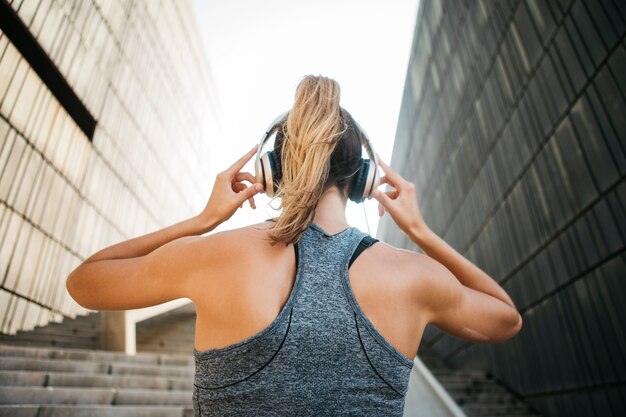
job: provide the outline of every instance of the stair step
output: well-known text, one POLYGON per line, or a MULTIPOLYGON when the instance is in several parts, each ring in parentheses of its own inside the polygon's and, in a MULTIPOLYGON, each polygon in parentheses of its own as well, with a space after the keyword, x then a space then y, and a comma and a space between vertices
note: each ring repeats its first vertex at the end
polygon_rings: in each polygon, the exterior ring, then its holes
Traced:
MULTIPOLYGON (((52 337, 56 336, 69 337, 83 337, 99 339, 101 334, 100 330, 97 326, 81 327, 76 326, 66 327, 57 326, 59 327, 45 326, 47 327, 37 328, 28 334, 36 334, 40 336, 52 337)), ((19 338, 21 335, 19 332, 16 336, 19 338)))
POLYGON ((195 373, 194 367, 187 367, 164 365, 158 365, 156 366, 117 362, 113 362, 111 365, 111 374, 118 375, 130 375, 153 376, 180 377, 184 377, 193 378, 195 373))
POLYGON ((141 406, 97 406, 93 405, 89 406, 53 405, 37 406, 39 405, 0 405, 0 417, 193 417, 192 407, 170 406, 153 407, 141 406))
POLYGON ((88 350, 94 350, 101 349, 102 344, 100 340, 91 340, 84 338, 80 339, 76 338, 66 338, 65 340, 61 340, 58 338, 46 336, 46 338, 38 339, 15 339, 13 340, 0 338, 0 344, 20 346, 45 347, 52 348, 76 348, 88 350))
POLYGON ((129 389, 118 390, 114 388, 89 388, 67 387, 4 387, 0 392, 0 404, 48 404, 95 405, 169 405, 192 406, 192 391, 141 390, 129 389))
POLYGON ((478 370, 458 370, 442 368, 429 369, 434 375, 438 377, 443 376, 441 377, 451 376, 469 378, 479 378, 488 379, 486 371, 478 370))
POLYGON ((122 352, 98 351, 83 349, 40 347, 29 347, 0 344, 0 357, 18 357, 79 360, 108 362, 109 361, 154 364, 192 366, 195 364, 192 352, 188 355, 172 354, 139 353, 135 355, 128 355, 122 352))
POLYGON ((0 386, 43 386, 45 383, 47 374, 45 372, 29 371, 0 371, 0 386))
POLYGON ((507 389, 499 385, 489 384, 476 384, 472 385, 462 384, 441 384, 452 396, 461 395, 476 395, 484 393, 489 393, 506 396, 510 396, 511 394, 507 389))
POLYGON ((100 388, 84 388, 36 387, 4 387, 0 392, 0 404, 94 404, 107 405, 112 403, 114 398, 115 393, 114 389, 100 388))
POLYGON ((0 342, 4 342, 10 339, 15 341, 24 342, 31 342, 42 343, 46 345, 65 345, 70 346, 74 343, 88 343, 93 344, 100 343, 100 335, 98 334, 83 335, 77 334, 48 334, 37 332, 26 332, 10 336, 4 335, 0 336, 0 342))
POLYGON ((487 392, 469 393, 449 392, 453 398, 459 405, 472 404, 495 405, 505 405, 509 406, 514 405, 518 405, 521 403, 517 399, 506 392, 487 392))
POLYGON ((482 417, 487 415, 492 416, 500 416, 504 417, 513 416, 519 417, 531 414, 527 406, 521 405, 515 405, 511 406, 507 405, 494 405, 472 404, 470 405, 461 405, 462 410, 466 413, 468 417, 482 417))
POLYGON ((58 372, 24 371, 0 371, 0 386, 40 386, 65 387, 85 387, 118 388, 152 389, 165 390, 189 390, 193 389, 193 380, 190 378, 178 378, 108 375, 94 375, 58 372))
POLYGON ((0 345, 7 346, 11 345, 13 346, 39 348, 67 348, 87 350, 96 350, 101 348, 100 342, 84 341, 80 342, 78 341, 74 341, 70 344, 59 344, 53 340, 26 341, 21 339, 0 338, 0 345))
POLYGON ((448 373, 433 373, 434 376, 443 383, 446 382, 460 382, 470 384, 476 381, 483 381, 487 382, 488 381, 492 381, 492 379, 488 378, 484 375, 475 375, 459 373, 460 374, 448 373))
POLYGON ((105 362, 94 362, 84 361, 62 360, 26 358, 0 357, 0 370, 11 371, 38 371, 61 372, 68 372, 90 374, 106 374, 110 366, 105 362))
POLYGON ((184 366, 157 365, 147 364, 136 364, 125 362, 104 362, 86 361, 42 359, 0 357, 0 370, 29 371, 65 372, 87 374, 101 374, 124 375, 149 376, 176 377, 186 377, 193 378, 194 374, 194 367, 184 366))
POLYGON ((36 405, 0 405, 0 417, 38 417, 38 413, 40 407, 36 405))

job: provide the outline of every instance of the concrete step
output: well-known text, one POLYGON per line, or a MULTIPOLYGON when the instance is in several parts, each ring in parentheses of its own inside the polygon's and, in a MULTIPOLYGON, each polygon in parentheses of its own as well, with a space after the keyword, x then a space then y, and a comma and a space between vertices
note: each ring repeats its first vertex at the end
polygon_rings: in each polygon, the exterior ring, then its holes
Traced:
POLYGON ((186 366, 141 364, 126 362, 81 361, 69 360, 45 359, 0 357, 0 371, 36 371, 59 372, 68 372, 84 374, 105 374, 120 375, 143 376, 153 376, 187 378, 193 378, 194 374, 194 367, 186 366))
POLYGON ((35 371, 58 372, 65 372, 89 374, 106 374, 109 370, 109 365, 105 362, 99 362, 64 360, 42 359, 29 358, 25 357, 21 358, 7 357, 0 357, 0 370, 7 371, 35 371))
POLYGON ((193 378, 194 374, 194 367, 184 366, 156 365, 148 364, 135 364, 127 362, 106 362, 46 359, 19 358, 7 357, 0 357, 0 370, 9 371, 35 371, 58 372, 89 374, 101 374, 124 375, 140 376, 183 377, 193 378))
POLYGON ((37 347, 29 347, 0 344, 0 357, 22 357, 48 359, 62 359, 109 362, 111 361, 120 362, 128 362, 137 363, 188 366, 194 366, 194 359, 192 355, 143 353, 132 355, 127 355, 121 352, 98 351, 82 349, 37 347))
POLYGON ((102 338, 100 330, 100 325, 101 319, 99 313, 92 313, 85 316, 78 316, 75 318, 66 318, 62 323, 51 323, 45 326, 40 327, 38 326, 29 331, 21 331, 14 335, 0 335, 0 343, 5 344, 14 344, 34 346, 63 347, 72 347, 88 349, 100 349, 102 344, 102 338))
POLYGON ((440 359, 435 350, 425 343, 419 349, 418 355, 452 398, 466 413, 468 417, 491 417, 504 416, 527 417, 541 417, 530 411, 530 407, 518 398, 503 385, 502 385, 487 372, 482 370, 451 369, 444 361, 440 359))
POLYGON ((0 387, 9 386, 44 386, 48 374, 44 372, 30 371, 0 371, 0 387))
POLYGON ((192 406, 192 391, 141 390, 135 389, 95 388, 61 387, 3 387, 0 391, 0 404, 47 404, 94 405, 171 405, 192 406))
POLYGON ((171 352, 191 354, 193 352, 195 329, 195 310, 193 304, 189 304, 159 316, 137 323, 137 350, 143 352, 171 352))
POLYGON ((63 347, 80 345, 98 348, 101 346, 101 341, 100 336, 61 335, 39 334, 40 333, 25 333, 22 335, 10 336, 4 335, 0 336, 0 343, 29 343, 33 345, 51 346, 55 347, 58 346, 63 347))
POLYGON ((474 404, 470 405, 461 405, 462 410, 466 413, 468 417, 500 416, 505 417, 513 416, 517 417, 532 414, 529 410, 527 406, 523 405, 512 406, 500 405, 491 405, 474 404))
POLYGON ((34 330, 34 334, 38 336, 42 336, 46 335, 50 336, 79 337, 84 337, 98 339, 100 338, 101 332, 100 326, 90 325, 86 327, 72 326, 63 326, 57 325, 55 326, 48 326, 40 328, 34 330))
POLYGON ((136 364, 130 363, 114 362, 110 364, 111 366, 110 373, 116 375, 129 375, 152 376, 177 377, 182 377, 193 378, 195 371, 193 367, 184 366, 156 365, 158 366, 150 365, 136 364))
POLYGON ((451 393, 467 394, 490 393, 496 393, 502 395, 511 395, 512 393, 505 387, 491 380, 481 380, 475 379, 477 380, 466 381, 466 382, 457 380, 449 381, 443 380, 439 380, 442 385, 451 393))
POLYGON ((520 405, 520 403, 517 399, 513 397, 507 392, 491 392, 467 393, 449 392, 453 398, 459 405, 468 404, 500 405, 520 405))
POLYGON ((92 405, 86 406, 80 405, 76 406, 68 405, 0 405, 0 417, 193 417, 192 407, 170 406, 153 407, 141 406, 98 406, 92 405))
POLYGON ((3 387, 0 391, 0 404, 93 404, 108 405, 112 404, 115 393, 115 389, 97 388, 70 388, 48 387, 3 387))
POLYGON ((435 369, 431 369, 431 371, 434 375, 443 377, 448 376, 457 376, 471 378, 488 378, 488 372, 481 370, 467 370, 463 369, 457 370, 446 368, 437 368, 435 369))
POLYGON ((187 378, 150 377, 138 376, 104 375, 96 375, 56 372, 26 371, 0 371, 0 386, 40 386, 63 387, 88 387, 111 388, 153 389, 164 390, 189 390, 193 389, 193 379, 187 378))
POLYGON ((109 417, 114 416, 143 417, 193 417, 192 404, 194 368, 193 341, 195 316, 184 311, 170 315, 177 317, 160 322, 159 317, 138 325, 138 355, 100 351, 100 314, 67 319, 62 323, 52 324, 12 336, 0 335, 0 416, 23 417, 109 417))

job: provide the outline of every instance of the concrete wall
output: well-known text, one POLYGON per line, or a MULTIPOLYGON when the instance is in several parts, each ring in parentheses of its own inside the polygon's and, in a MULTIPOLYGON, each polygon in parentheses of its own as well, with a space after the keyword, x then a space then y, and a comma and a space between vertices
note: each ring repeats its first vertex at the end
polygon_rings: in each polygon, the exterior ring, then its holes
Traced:
MULTIPOLYGON (((423 339, 453 367, 489 370, 548 416, 613 416, 626 415, 626 259, 624 251, 626 235, 626 44, 626 2, 614 0, 421 1, 391 165, 416 185, 418 200, 425 220, 435 232, 504 286, 523 315, 524 327, 516 337, 501 344, 473 344, 449 336, 429 325, 423 339)), ((392 244, 418 251, 386 215, 380 226, 379 237, 392 244)))
POLYGON ((0 0, 13 9, 67 84, 95 121, 93 136, 80 127, 76 114, 78 105, 68 104, 67 98, 57 93, 63 82, 56 80, 50 67, 31 59, 28 51, 18 49, 4 32, 0 33, 0 270, 0 332, 8 333, 85 313, 69 296, 65 288, 65 279, 70 271, 89 255, 104 247, 179 221, 200 211, 206 201, 209 144, 218 134, 216 100, 209 67, 188 1, 52 0, 0 0))

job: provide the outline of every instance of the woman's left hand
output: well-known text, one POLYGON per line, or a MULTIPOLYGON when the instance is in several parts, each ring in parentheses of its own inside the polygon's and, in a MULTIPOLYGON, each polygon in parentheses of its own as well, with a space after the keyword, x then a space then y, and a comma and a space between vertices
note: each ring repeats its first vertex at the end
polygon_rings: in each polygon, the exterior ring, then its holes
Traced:
POLYGON ((229 219, 238 208, 242 208, 246 200, 248 200, 251 208, 256 209, 256 207, 253 196, 262 190, 262 184, 256 182, 256 178, 251 174, 247 172, 239 172, 256 152, 258 145, 255 145, 253 148, 226 170, 219 173, 216 177, 211 195, 207 204, 200 216, 208 224, 213 224, 216 226, 229 219), (248 186, 242 182, 247 180, 252 185, 248 186))

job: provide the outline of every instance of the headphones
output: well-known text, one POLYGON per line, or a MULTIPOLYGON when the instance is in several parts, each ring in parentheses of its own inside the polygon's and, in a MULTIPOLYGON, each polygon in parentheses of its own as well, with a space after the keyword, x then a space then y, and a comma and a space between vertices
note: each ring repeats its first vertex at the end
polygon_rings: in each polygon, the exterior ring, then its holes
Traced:
MULTIPOLYGON (((372 199, 372 193, 380 184, 380 174, 378 166, 378 160, 368 137, 365 132, 351 116, 347 111, 341 108, 341 112, 347 115, 348 123, 353 123, 362 145, 365 147, 370 159, 361 158, 358 169, 352 179, 349 191, 349 199, 356 203, 360 203, 367 199, 372 199), (374 161, 373 168, 371 162, 374 161)), ((258 147, 255 162, 255 171, 256 181, 262 184, 265 192, 270 197, 274 197, 277 191, 279 182, 282 177, 282 168, 280 158, 273 150, 271 150, 262 155, 262 148, 271 135, 284 123, 286 122, 289 111, 287 111, 278 116, 269 126, 263 135, 258 147)))

